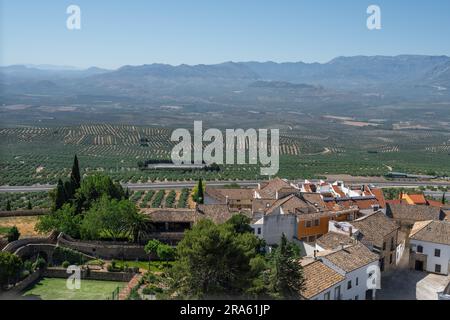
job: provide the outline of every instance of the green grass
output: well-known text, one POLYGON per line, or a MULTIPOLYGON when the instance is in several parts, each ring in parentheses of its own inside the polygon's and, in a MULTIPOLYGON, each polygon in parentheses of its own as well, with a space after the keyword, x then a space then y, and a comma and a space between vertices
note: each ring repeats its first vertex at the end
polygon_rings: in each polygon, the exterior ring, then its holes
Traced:
POLYGON ((44 300, 105 300, 111 297, 112 293, 117 287, 121 288, 125 286, 125 282, 106 281, 88 280, 81 280, 81 288, 78 290, 69 290, 66 286, 66 279, 50 278, 44 278, 25 292, 23 296, 28 297, 34 296, 44 300))
POLYGON ((148 261, 117 261, 116 264, 117 267, 123 267, 125 264, 129 267, 138 267, 142 269, 150 271, 159 272, 164 271, 165 267, 166 264, 170 266, 174 263, 170 261, 166 263, 167 262, 155 261, 150 261, 150 266, 148 261))
POLYGON ((9 231, 11 228, 9 227, 0 226, 0 235, 6 235, 9 231))

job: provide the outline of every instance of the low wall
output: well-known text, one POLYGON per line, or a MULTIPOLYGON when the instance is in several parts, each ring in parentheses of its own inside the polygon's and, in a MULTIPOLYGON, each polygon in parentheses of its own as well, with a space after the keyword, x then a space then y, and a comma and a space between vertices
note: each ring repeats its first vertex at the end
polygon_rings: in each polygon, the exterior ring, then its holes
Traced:
POLYGON ((107 260, 117 259, 118 260, 148 260, 149 256, 145 253, 144 246, 127 243, 99 241, 83 241, 75 240, 66 235, 61 234, 58 238, 58 245, 72 249, 88 255, 107 260))
POLYGON ((53 239, 47 238, 28 238, 24 239, 21 239, 11 242, 1 250, 13 253, 17 251, 20 248, 30 244, 50 244, 54 243, 53 239))
MULTIPOLYGON (((81 274, 81 279, 91 280, 114 281, 118 281, 129 282, 135 275, 135 273, 121 272, 110 272, 106 271, 90 270, 88 276, 88 271, 82 269, 81 274)), ((54 278, 62 278, 67 279, 71 274, 67 273, 65 268, 59 268, 47 268, 43 273, 43 277, 54 278)))
POLYGON ((39 281, 42 275, 42 271, 38 270, 31 274, 27 277, 18 283, 7 291, 0 291, 0 300, 5 300, 16 299, 20 297, 21 292, 22 292, 26 289, 31 286, 35 283, 39 281))
POLYGON ((11 217, 30 216, 38 216, 45 215, 49 213, 49 210, 45 209, 37 209, 35 210, 25 210, 5 211, 0 211, 0 218, 5 217, 11 217))

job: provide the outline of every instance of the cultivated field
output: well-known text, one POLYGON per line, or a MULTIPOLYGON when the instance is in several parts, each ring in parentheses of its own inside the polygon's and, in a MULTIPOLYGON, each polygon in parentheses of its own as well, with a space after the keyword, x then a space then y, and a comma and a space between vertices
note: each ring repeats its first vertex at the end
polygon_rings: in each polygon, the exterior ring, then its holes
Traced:
MULTIPOLYGON (((176 180, 195 180, 201 177, 208 180, 224 179, 261 179, 258 166, 252 165, 224 165, 219 172, 150 170, 142 171, 138 168, 138 162, 150 159, 169 159, 171 149, 175 145, 170 140, 172 129, 143 126, 100 124, 58 127, 41 127, 37 126, 8 128, 0 128, 0 181, 2 185, 22 185, 56 183, 59 178, 68 176, 74 153, 79 156, 83 175, 95 172, 105 172, 113 178, 125 182, 138 182, 176 180)), ((292 126, 283 126, 280 135, 280 176, 288 178, 312 178, 330 174, 375 175, 383 175, 389 170, 426 174, 431 173, 450 175, 450 132, 445 130, 430 130, 418 129, 396 130, 391 126, 349 126, 333 118, 315 117, 299 118, 292 122, 292 126)), ((26 205, 27 200, 18 200, 12 205, 18 208, 26 205)), ((32 206, 43 207, 48 205, 36 199, 32 206)), ((244 152, 242 145, 238 152, 244 152)))

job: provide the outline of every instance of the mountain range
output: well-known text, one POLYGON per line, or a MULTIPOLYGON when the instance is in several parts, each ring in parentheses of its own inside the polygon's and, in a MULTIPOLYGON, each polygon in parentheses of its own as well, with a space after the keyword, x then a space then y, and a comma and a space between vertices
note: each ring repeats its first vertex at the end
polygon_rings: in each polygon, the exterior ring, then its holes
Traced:
POLYGON ((280 94, 287 90, 291 93, 297 91, 300 96, 304 94, 321 94, 337 91, 398 96, 431 97, 450 96, 450 56, 401 55, 399 56, 366 56, 338 57, 326 63, 314 63, 292 62, 281 63, 271 62, 228 62, 211 65, 182 65, 152 64, 136 66, 124 66, 114 70, 109 70, 93 67, 84 70, 68 67, 21 65, 0 67, 0 97, 8 97, 26 94, 39 94, 55 96, 80 95, 133 97, 145 100, 157 96, 196 97, 223 95, 231 92, 251 89, 256 90, 275 90, 280 94))

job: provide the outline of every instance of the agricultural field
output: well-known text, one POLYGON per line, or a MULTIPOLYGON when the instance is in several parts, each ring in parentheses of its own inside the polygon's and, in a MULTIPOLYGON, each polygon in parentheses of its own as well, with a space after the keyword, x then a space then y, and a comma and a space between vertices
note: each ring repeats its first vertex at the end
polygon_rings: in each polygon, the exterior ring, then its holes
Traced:
MULTIPOLYGON (((208 180, 251 180, 268 178, 260 175, 259 167, 255 165, 220 165, 220 171, 202 171, 140 170, 137 163, 147 160, 168 160, 174 143, 169 140, 173 129, 144 126, 101 124, 88 124, 73 126, 56 127, 51 126, 43 127, 35 126, 8 128, 0 128, 0 184, 6 185, 55 184, 59 178, 69 176, 73 155, 78 154, 83 175, 95 172, 104 172, 117 181, 134 183, 141 182, 203 179, 208 180)), ((366 176, 378 176, 386 174, 389 168, 394 171, 422 174, 434 173, 440 175, 450 175, 450 131, 441 129, 395 129, 386 125, 380 126, 349 126, 333 118, 313 117, 290 115, 293 119, 292 126, 281 125, 280 136, 280 170, 278 175, 289 179, 322 177, 327 174, 348 174, 366 176)), ((156 202, 154 198, 159 197, 156 193, 149 199, 142 199, 146 204, 156 202)), ((237 152, 243 152, 245 146, 239 146, 237 152)), ((16 205, 23 206, 23 202, 16 205)))
POLYGON ((11 227, 15 226, 18 228, 21 238, 26 238, 44 236, 35 230, 35 225, 37 224, 39 217, 37 216, 23 216, 21 217, 0 217, 0 233, 6 233, 5 230, 9 230, 11 227))
POLYGON ((190 189, 185 188, 181 190, 159 190, 137 191, 132 192, 130 198, 138 207, 143 208, 187 208, 189 205, 189 200, 192 200, 191 193, 190 189))
POLYGON ((15 193, 0 193, 0 210, 7 210, 8 199, 12 210, 33 209, 46 209, 50 208, 50 199, 47 192, 20 192, 15 193))

